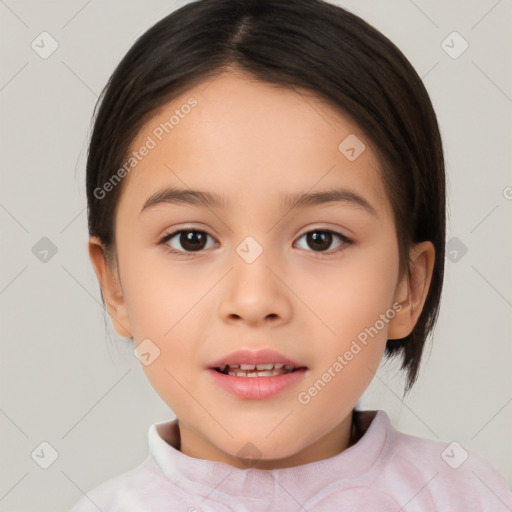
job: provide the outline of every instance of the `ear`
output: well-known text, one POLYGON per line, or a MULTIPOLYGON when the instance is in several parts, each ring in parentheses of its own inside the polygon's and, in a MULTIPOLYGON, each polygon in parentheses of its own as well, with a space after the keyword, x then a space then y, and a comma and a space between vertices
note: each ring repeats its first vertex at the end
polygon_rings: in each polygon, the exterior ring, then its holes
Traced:
POLYGON ((117 268, 112 268, 106 258, 104 247, 98 237, 90 237, 88 246, 90 258, 100 285, 107 309, 115 329, 119 335, 125 338, 132 338, 130 323, 122 289, 118 275, 117 268))
POLYGON ((415 245, 411 250, 410 254, 411 266, 411 272, 410 281, 406 271, 402 279, 397 286, 397 291, 395 297, 395 301, 401 304, 402 308, 389 323, 388 334, 388 339, 401 339, 407 337, 412 331, 422 310, 427 296, 431 281, 435 258, 435 249, 431 241, 426 241, 415 245))

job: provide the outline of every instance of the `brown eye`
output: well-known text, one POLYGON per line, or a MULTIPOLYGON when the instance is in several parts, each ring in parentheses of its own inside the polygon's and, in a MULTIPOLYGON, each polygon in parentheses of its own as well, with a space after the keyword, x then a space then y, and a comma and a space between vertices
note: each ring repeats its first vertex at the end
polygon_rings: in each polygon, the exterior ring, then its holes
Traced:
POLYGON ((320 251, 328 250, 332 242, 332 234, 328 232, 321 232, 315 231, 317 232, 311 232, 306 235, 307 244, 311 247, 320 251))
MULTIPOLYGON (((317 229, 308 232, 301 236, 299 240, 305 238, 307 246, 315 252, 325 252, 330 248, 334 240, 337 238, 343 242, 334 248, 343 247, 351 243, 351 240, 339 233, 328 230, 321 230, 317 229)), ((337 250, 332 252, 338 252, 337 250)))
POLYGON ((180 253, 197 252, 207 248, 208 237, 213 238, 204 231, 194 230, 179 230, 164 237, 160 243, 169 245, 172 252, 180 253))

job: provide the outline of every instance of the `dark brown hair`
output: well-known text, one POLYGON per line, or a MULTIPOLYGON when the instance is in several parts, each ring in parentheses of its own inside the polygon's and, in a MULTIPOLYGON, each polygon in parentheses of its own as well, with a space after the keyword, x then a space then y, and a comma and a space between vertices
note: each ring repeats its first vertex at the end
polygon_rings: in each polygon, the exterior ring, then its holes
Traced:
POLYGON ((409 272, 409 250, 412 244, 427 240, 433 243, 436 253, 432 279, 424 307, 411 334, 404 339, 387 341, 386 356, 402 356, 402 369, 407 369, 407 392, 416 380, 425 342, 438 317, 444 273, 445 245, 445 172, 442 145, 435 112, 423 83, 404 55, 391 41, 362 19, 339 7, 321 0, 198 0, 185 5, 159 21, 138 39, 115 69, 98 101, 88 154, 86 179, 89 235, 101 238, 109 263, 115 263, 115 214, 123 183, 106 193, 102 188, 123 164, 133 140, 142 127, 168 102, 188 89, 228 69, 237 69, 258 80, 311 91, 341 111, 361 128, 379 157, 381 165, 380 173, 393 211, 399 247, 400 273, 409 272))

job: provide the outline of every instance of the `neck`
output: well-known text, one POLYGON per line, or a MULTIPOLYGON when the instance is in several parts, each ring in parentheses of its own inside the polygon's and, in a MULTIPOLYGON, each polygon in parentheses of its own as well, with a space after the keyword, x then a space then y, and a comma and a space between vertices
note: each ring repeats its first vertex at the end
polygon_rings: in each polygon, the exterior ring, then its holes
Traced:
POLYGON ((276 459, 262 459, 255 461, 249 466, 247 460, 238 457, 225 452, 213 445, 198 432, 191 429, 179 422, 180 438, 179 450, 186 455, 196 458, 219 462, 243 469, 251 468, 262 469, 277 469, 297 466, 329 458, 339 454, 357 442, 358 438, 358 431, 355 419, 357 413, 352 412, 330 431, 318 440, 307 446, 299 452, 284 458, 276 459))

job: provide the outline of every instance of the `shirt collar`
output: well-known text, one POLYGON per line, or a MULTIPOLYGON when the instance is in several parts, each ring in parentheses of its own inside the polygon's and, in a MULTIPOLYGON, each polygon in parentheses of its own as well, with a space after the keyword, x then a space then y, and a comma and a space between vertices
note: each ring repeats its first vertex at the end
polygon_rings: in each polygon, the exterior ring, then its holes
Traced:
POLYGON ((379 469, 379 461, 383 452, 389 452, 392 428, 389 418, 385 411, 357 411, 357 419, 362 436, 356 443, 339 454, 329 458, 294 467, 265 470, 253 468, 241 469, 224 463, 194 458, 181 453, 177 448, 179 444, 179 428, 177 419, 156 423, 149 428, 148 439, 150 453, 167 478, 177 486, 195 495, 210 496, 213 492, 236 497, 245 497, 256 496, 261 500, 271 499, 276 493, 276 486, 280 486, 292 494, 296 488, 304 492, 304 482, 317 482, 320 487, 328 486, 332 482, 364 480, 373 478, 373 473, 379 469))

